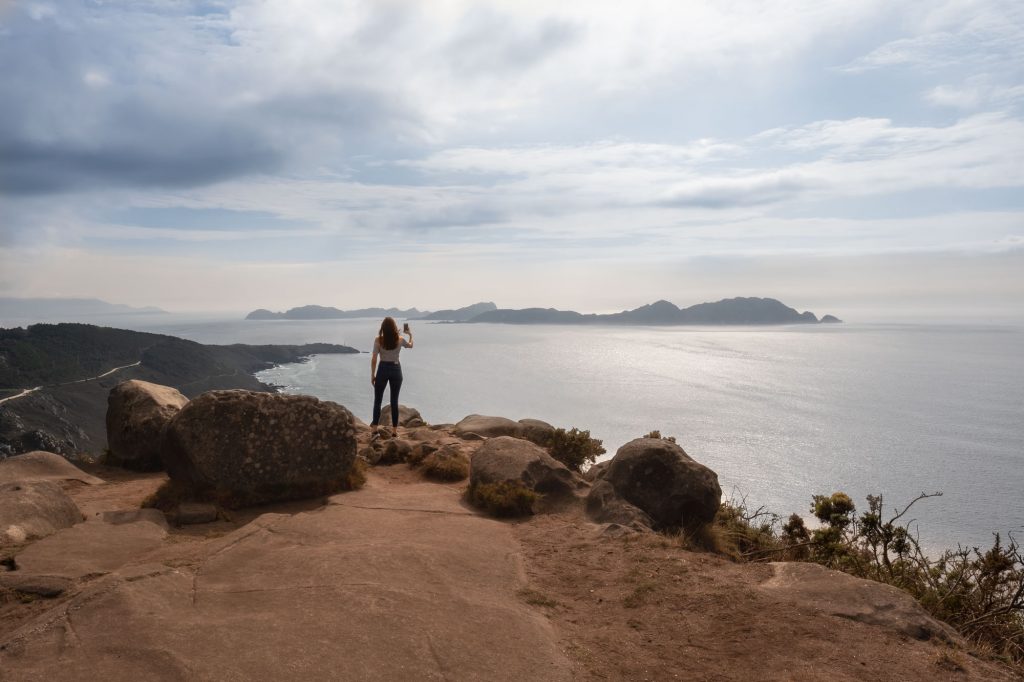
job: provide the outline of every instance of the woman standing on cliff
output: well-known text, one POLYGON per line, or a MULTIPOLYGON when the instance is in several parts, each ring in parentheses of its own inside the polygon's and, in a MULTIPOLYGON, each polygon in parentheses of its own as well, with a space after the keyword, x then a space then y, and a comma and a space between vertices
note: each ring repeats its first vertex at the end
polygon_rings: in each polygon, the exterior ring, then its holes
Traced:
POLYGON ((377 433, 381 411, 382 400, 385 386, 390 382, 390 395, 392 435, 396 437, 399 415, 398 408, 399 394, 403 379, 399 358, 402 347, 413 348, 413 337, 407 322, 404 326, 404 333, 408 336, 408 340, 399 335, 396 321, 391 317, 386 317, 383 321, 378 335, 374 341, 371 362, 371 383, 374 387, 374 396, 373 417, 371 425, 373 432, 377 433), (381 358, 378 370, 378 354, 381 358))

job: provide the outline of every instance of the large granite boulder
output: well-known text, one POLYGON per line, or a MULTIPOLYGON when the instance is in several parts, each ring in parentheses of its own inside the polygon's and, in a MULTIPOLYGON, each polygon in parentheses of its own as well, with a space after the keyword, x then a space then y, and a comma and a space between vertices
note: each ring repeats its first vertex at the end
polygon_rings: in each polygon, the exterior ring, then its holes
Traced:
POLYGON ((86 473, 60 455, 51 452, 41 451, 35 451, 0 460, 0 484, 5 483, 39 481, 76 481, 89 485, 95 485, 104 484, 103 480, 86 473))
MULTIPOLYGON (((403 405, 399 405, 398 411, 399 415, 398 422, 399 426, 412 428, 417 427, 423 427, 425 423, 420 413, 414 408, 403 405)), ((387 403, 382 409, 379 423, 384 427, 390 427, 392 423, 391 416, 391 406, 387 403)))
POLYGON ((616 495, 649 515, 653 521, 655 530, 683 527, 699 527, 712 521, 720 505, 721 491, 715 472, 690 458, 681 447, 670 441, 654 438, 638 438, 622 446, 611 460, 603 477, 614 489, 616 495))
POLYGON ((517 422, 504 417, 490 416, 471 414, 459 421, 454 428, 455 433, 460 437, 470 433, 489 438, 504 436, 520 437, 522 433, 522 426, 517 422))
POLYGON ((0 546, 12 545, 42 538, 83 521, 84 517, 76 505, 57 483, 50 481, 18 481, 0 484, 0 546))
POLYGON ((641 509, 619 497, 610 483, 600 478, 593 485, 586 499, 586 512, 595 522, 616 524, 636 530, 648 530, 654 527, 655 523, 651 517, 641 509))
POLYGON ((273 394, 238 390, 209 391, 190 401, 168 424, 163 434, 161 452, 170 479, 190 490, 201 492, 227 506, 244 506, 278 500, 308 498, 344 489, 356 457, 356 432, 352 414, 343 406, 309 396, 273 394))
POLYGON ((542 446, 546 446, 550 440, 552 435, 555 431, 555 427, 543 420, 526 418, 519 420, 520 429, 518 437, 524 438, 534 443, 542 446))
POLYGON ((523 419, 516 421, 503 417, 472 414, 459 421, 454 427, 455 434, 461 437, 476 435, 488 438, 504 436, 509 436, 528 440, 538 445, 545 446, 556 429, 550 424, 538 419, 523 419))
POLYGON ((556 507, 575 498, 587 485, 582 478, 549 455, 545 450, 528 441, 508 436, 501 436, 487 439, 472 456, 470 471, 470 486, 508 482, 516 483, 543 495, 540 510, 556 507))
POLYGON ((106 427, 109 452, 107 462, 113 465, 140 471, 152 471, 161 469, 163 465, 160 453, 161 432, 166 425, 187 403, 188 399, 174 388, 139 380, 130 380, 118 384, 109 392, 106 419, 106 427))

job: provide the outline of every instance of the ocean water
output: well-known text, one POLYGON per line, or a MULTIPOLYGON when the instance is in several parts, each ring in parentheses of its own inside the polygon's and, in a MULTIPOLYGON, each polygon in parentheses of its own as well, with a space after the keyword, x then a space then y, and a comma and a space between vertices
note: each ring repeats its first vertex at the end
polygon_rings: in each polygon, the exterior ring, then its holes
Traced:
MULTIPOLYGON (((726 496, 746 497, 748 503, 785 515, 796 512, 807 515, 812 494, 845 491, 863 508, 866 494, 883 494, 888 507, 905 504, 922 492, 943 492, 942 497, 919 502, 912 511, 923 544, 930 548, 990 544, 992 532, 1024 532, 1024 327, 1004 326, 856 324, 743 328, 653 328, 414 324, 416 347, 401 354, 405 378, 400 402, 416 407, 430 423, 453 422, 471 413, 540 418, 562 427, 579 426, 603 441, 610 457, 620 445, 653 429, 675 436, 688 454, 716 470, 726 496)), ((321 321, 182 319, 159 316, 132 320, 130 328, 165 333, 208 343, 342 343, 368 352, 380 320, 321 321)), ((318 356, 305 363, 276 367, 261 373, 260 378, 285 390, 337 401, 368 422, 372 406, 368 355, 318 356)))

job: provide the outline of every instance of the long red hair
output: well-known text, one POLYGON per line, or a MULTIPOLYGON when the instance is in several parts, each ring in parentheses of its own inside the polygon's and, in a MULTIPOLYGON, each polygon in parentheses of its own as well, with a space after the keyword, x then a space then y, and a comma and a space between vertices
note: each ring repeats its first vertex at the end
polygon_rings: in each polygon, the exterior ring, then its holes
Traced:
POLYGON ((396 348, 399 343, 399 334, 396 321, 391 317, 386 317, 383 321, 381 325, 378 337, 382 348, 390 350, 396 348))

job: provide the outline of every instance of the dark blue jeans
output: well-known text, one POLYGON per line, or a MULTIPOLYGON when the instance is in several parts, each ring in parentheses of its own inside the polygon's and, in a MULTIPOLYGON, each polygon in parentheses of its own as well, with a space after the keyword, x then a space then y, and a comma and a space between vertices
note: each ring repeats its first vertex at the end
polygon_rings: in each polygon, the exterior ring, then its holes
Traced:
POLYGON ((372 426, 377 426, 380 418, 382 401, 385 387, 390 382, 390 399, 392 426, 397 428, 399 416, 398 412, 399 394, 403 379, 400 363, 381 361, 378 367, 374 385, 374 400, 372 426))

